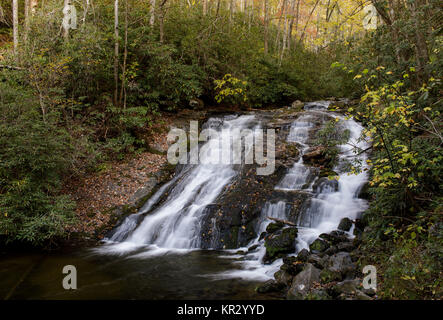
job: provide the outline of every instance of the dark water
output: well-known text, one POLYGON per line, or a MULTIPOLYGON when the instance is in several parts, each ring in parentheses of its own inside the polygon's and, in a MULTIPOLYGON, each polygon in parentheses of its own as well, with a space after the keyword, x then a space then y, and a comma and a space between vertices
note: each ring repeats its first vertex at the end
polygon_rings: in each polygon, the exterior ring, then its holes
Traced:
POLYGON ((122 256, 94 254, 91 250, 87 249, 63 254, 39 254, 35 253, 27 254, 0 254, 0 299, 19 299, 271 299, 277 297, 257 294, 254 289, 261 282, 232 279, 215 280, 207 275, 217 273, 236 268, 232 259, 220 258, 221 253, 214 251, 194 251, 183 254, 166 254, 162 256, 148 257, 137 259, 122 256), (62 286, 62 280, 66 275, 61 272, 65 265, 74 265, 77 270, 77 290, 65 290, 62 286))

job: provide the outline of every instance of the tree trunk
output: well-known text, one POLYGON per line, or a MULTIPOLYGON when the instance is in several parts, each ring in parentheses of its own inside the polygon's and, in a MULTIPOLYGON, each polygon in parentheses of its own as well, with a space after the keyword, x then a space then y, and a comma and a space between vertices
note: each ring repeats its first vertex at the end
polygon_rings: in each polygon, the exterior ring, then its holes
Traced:
POLYGON ((202 0, 203 14, 204 15, 208 14, 207 13, 207 0, 202 0))
POLYGON ((18 52, 18 0, 12 0, 13 21, 13 42, 14 54, 17 58, 18 52))
POLYGON ((27 41, 29 32, 29 28, 30 10, 30 2, 29 0, 25 0, 24 9, 24 42, 26 45, 27 41))
MULTIPOLYGON (((67 27, 64 27, 64 30, 63 35, 66 40, 69 36, 69 26, 65 26, 67 27)), ((64 0, 64 8, 70 4, 70 0, 64 0)))
POLYGON ((264 54, 267 55, 268 53, 268 0, 264 0, 264 54))
POLYGON ((128 42, 128 0, 125 0, 125 22, 124 27, 125 25, 124 44, 123 62, 122 71, 122 77, 120 93, 120 99, 119 104, 122 105, 122 101, 124 110, 126 107, 126 70, 127 60, 128 48, 127 50, 128 42))
POLYGON ((151 7, 150 10, 150 15, 151 13, 149 24, 150 22, 150 26, 153 27, 155 22, 155 12, 156 0, 150 0, 151 7))
POLYGON ((115 39, 114 56, 114 81, 115 85, 114 92, 114 104, 118 106, 118 93, 119 69, 119 35, 119 21, 118 17, 119 13, 119 2, 118 0, 114 0, 114 30, 115 34, 114 35, 115 39))

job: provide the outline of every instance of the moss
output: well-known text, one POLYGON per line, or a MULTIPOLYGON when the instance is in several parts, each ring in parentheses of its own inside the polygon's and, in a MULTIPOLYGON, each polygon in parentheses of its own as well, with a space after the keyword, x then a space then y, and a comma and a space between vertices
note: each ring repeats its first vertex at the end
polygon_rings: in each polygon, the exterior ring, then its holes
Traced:
POLYGON ((267 226, 266 231, 268 233, 273 233, 281 229, 284 225, 282 222, 274 222, 276 223, 271 223, 267 226))

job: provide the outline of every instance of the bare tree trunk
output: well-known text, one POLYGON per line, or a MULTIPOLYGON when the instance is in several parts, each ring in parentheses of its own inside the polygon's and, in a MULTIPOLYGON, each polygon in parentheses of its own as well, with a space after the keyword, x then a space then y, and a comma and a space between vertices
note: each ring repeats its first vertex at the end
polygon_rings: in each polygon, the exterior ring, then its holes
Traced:
POLYGON ((302 34, 300 37, 299 42, 301 44, 304 38, 306 31, 307 27, 314 12, 317 6, 320 1, 321 0, 317 0, 311 11, 309 16, 304 27, 302 34))
POLYGON ((114 30, 115 34, 114 35, 115 39, 114 58, 114 81, 115 85, 114 92, 114 104, 118 106, 118 86, 119 76, 118 72, 119 66, 119 28, 118 30, 119 24, 119 2, 118 0, 114 0, 114 30))
POLYGON ((268 0, 264 0, 264 54, 267 55, 268 53, 268 22, 269 24, 268 17, 268 0))
POLYGON ((281 24, 283 15, 285 11, 286 4, 286 0, 283 0, 283 1, 280 14, 279 21, 278 20, 277 35, 275 41, 275 46, 276 48, 279 43, 281 28, 281 24))
POLYGON ((26 45, 28 38, 29 31, 30 23, 29 25, 30 13, 30 2, 29 0, 25 0, 24 9, 24 42, 26 45))
POLYGON ((429 55, 427 45, 423 31, 423 27, 420 22, 420 19, 417 7, 424 5, 423 1, 419 0, 410 3, 411 9, 411 14, 414 21, 415 27, 415 49, 417 65, 418 68, 417 73, 419 82, 420 82, 426 79, 425 72, 426 74, 425 67, 429 59, 429 55))
POLYGON ((150 20, 149 22, 151 27, 154 26, 155 20, 155 12, 156 0, 150 0, 150 4, 151 6, 150 11, 151 17, 150 15, 150 20))
POLYGON ((126 70, 127 60, 128 48, 127 50, 128 42, 128 0, 125 0, 125 24, 124 45, 123 63, 122 70, 122 77, 120 93, 120 100, 119 104, 121 105, 123 101, 123 107, 125 110, 126 106, 126 70))
MULTIPOLYGON (((64 30, 63 35, 66 40, 69 36, 69 27, 65 27, 64 30)), ((64 8, 70 4, 70 0, 64 0, 64 8)))
POLYGON ((208 14, 207 13, 207 0, 202 0, 203 14, 204 15, 208 14))
POLYGON ((18 54, 18 9, 18 0, 12 0, 13 21, 13 42, 14 54, 16 58, 18 54))
POLYGON ((160 38, 160 42, 163 43, 164 41, 164 23, 165 11, 165 7, 164 7, 167 1, 168 0, 163 0, 159 7, 159 26, 160 38))
POLYGON ((90 0, 86 0, 86 3, 83 15, 82 23, 84 27, 86 21, 86 17, 89 9, 90 4, 90 0))

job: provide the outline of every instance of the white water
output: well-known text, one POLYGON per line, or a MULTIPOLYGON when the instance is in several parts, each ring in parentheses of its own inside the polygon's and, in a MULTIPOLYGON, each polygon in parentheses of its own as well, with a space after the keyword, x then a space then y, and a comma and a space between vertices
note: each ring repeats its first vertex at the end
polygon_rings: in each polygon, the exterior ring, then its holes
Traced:
MULTIPOLYGON (((210 127, 212 123, 221 135, 217 138, 212 138, 203 146, 211 152, 200 152, 200 164, 190 167, 174 179, 175 185, 169 191, 169 196, 161 205, 143 219, 139 226, 134 229, 134 221, 127 218, 110 240, 119 241, 124 233, 130 235, 121 243, 101 247, 100 251, 112 253, 129 251, 139 247, 149 245, 149 249, 156 249, 160 254, 168 250, 175 251, 179 249, 200 249, 200 232, 204 216, 202 214, 205 208, 210 205, 237 174, 232 165, 226 164, 221 164, 220 155, 227 151, 222 149, 225 145, 219 141, 225 141, 223 135, 231 135, 231 129, 238 128, 245 128, 253 122, 254 116, 242 116, 229 120, 213 119, 209 123, 210 127)), ((141 210, 138 215, 148 212, 172 183, 161 188, 141 210)))
MULTIPOLYGON (((184 253, 200 248, 200 233, 204 208, 213 203, 223 190, 231 181, 238 174, 232 165, 216 164, 202 164, 219 162, 213 159, 225 151, 219 143, 219 139, 207 141, 206 146, 211 152, 204 155, 206 159, 196 166, 189 166, 166 185, 160 189, 138 213, 129 217, 114 234, 110 241, 125 241, 113 245, 100 247, 100 252, 121 253, 133 250, 143 246, 152 250, 136 254, 131 258, 143 258, 157 254, 172 253, 184 253), (149 212, 167 190, 169 195, 163 203, 151 212, 149 212), (145 213, 149 213, 138 227, 136 217, 145 213)), ((339 172, 338 191, 325 187, 311 199, 311 204, 300 214, 298 222, 299 230, 296 253, 303 248, 307 248, 320 234, 335 230, 343 217, 356 218, 358 214, 366 209, 366 201, 357 198, 358 191, 367 180, 366 172, 355 175, 349 175, 340 171, 339 165, 349 157, 353 157, 351 145, 343 145, 341 148, 340 163, 334 171, 339 172)), ((287 140, 301 146, 300 158, 275 188, 284 191, 311 191, 312 181, 307 185, 308 177, 312 176, 311 168, 303 164, 302 156, 309 146, 307 142, 314 127, 313 121, 315 117, 327 115, 339 118, 344 126, 350 131, 350 141, 362 149, 367 147, 366 142, 357 142, 362 130, 361 126, 353 120, 346 120, 342 117, 326 111, 328 102, 306 104, 307 113, 301 116, 292 124, 287 140)), ((239 250, 248 251, 247 247, 233 250, 226 250, 226 258, 233 259, 239 269, 208 276, 216 279, 225 278, 237 278, 263 280, 271 279, 282 263, 281 258, 270 265, 264 265, 262 261, 265 254, 264 240, 258 240, 260 235, 271 221, 267 217, 288 219, 286 202, 281 201, 276 203, 267 203, 262 210, 256 228, 257 238, 247 246, 258 245, 257 249, 244 255, 232 254, 239 250)), ((223 124, 217 128, 222 134, 229 134, 229 130, 225 129, 250 127, 254 116, 241 116, 231 120, 213 119, 214 123, 223 124)), ((212 228, 216 230, 216 224, 212 228)))
MULTIPOLYGON (((293 256, 302 249, 307 247, 321 234, 336 230, 342 218, 346 217, 354 219, 368 207, 365 200, 357 198, 359 190, 367 180, 367 173, 363 171, 357 175, 340 172, 340 167, 345 160, 355 159, 357 157, 352 152, 355 146, 359 149, 366 149, 369 145, 364 141, 358 141, 363 127, 352 119, 347 120, 343 117, 329 112, 327 114, 335 118, 339 118, 340 122, 350 133, 348 144, 340 146, 341 152, 339 158, 339 163, 334 170, 339 173, 338 186, 338 191, 325 185, 316 196, 312 198, 310 204, 305 212, 301 212, 298 221, 298 236, 296 240, 296 251, 293 256)), ((287 140, 289 142, 295 142, 302 146, 299 159, 275 189, 286 191, 300 191, 306 183, 311 169, 303 164, 302 156, 308 147, 306 143, 309 137, 309 129, 313 127, 311 115, 307 114, 298 118, 292 125, 287 140)), ((262 261, 265 255, 264 241, 257 238, 248 246, 259 245, 258 250, 246 254, 244 260, 237 262, 243 269, 224 272, 213 277, 216 278, 238 278, 263 280, 272 279, 274 274, 282 264, 282 259, 278 259, 270 265, 264 265, 262 261)), ((274 217, 282 219, 288 219, 285 201, 274 204, 268 203, 263 208, 257 235, 261 234, 271 222, 267 217, 274 217)), ((305 107, 306 110, 313 110, 317 113, 324 113, 329 105, 328 101, 308 103, 305 107)), ((358 157, 362 162, 364 170, 366 167, 365 155, 363 155, 358 157)))

